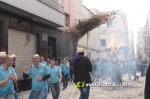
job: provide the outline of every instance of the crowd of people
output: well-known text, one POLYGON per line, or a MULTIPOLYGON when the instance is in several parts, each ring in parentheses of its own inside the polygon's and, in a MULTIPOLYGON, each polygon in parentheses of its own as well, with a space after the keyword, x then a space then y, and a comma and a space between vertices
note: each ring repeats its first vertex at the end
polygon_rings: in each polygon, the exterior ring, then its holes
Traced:
MULTIPOLYGON (((34 54, 32 60, 33 64, 30 66, 25 66, 23 70, 23 78, 26 79, 31 75, 32 82, 32 86, 30 96, 29 94, 29 99, 47 99, 47 96, 51 89, 51 91, 53 99, 58 99, 60 92, 60 85, 59 83, 63 82, 63 89, 61 90, 65 90, 67 88, 68 82, 69 81, 73 82, 73 75, 72 70, 73 70, 71 62, 69 62, 67 58, 64 58, 59 61, 52 59, 47 59, 47 61, 44 60, 44 57, 41 56, 41 58, 38 54, 34 54)), ((15 54, 10 55, 10 56, 5 53, 6 52, 0 52, 0 93, 0 99, 18 99, 17 95, 14 89, 14 82, 18 81, 18 79, 17 75, 15 71, 15 66, 16 58, 15 54), (15 94, 15 98, 14 96, 15 94)))
POLYGON ((98 80, 103 80, 112 79, 110 78, 114 75, 112 75, 115 71, 116 70, 120 72, 120 75, 127 74, 129 75, 129 80, 131 80, 131 74, 134 78, 134 80, 138 80, 139 78, 140 77, 136 75, 136 72, 142 72, 140 73, 141 75, 139 76, 146 76, 147 71, 149 66, 150 61, 149 57, 148 59, 142 59, 144 60, 139 59, 131 58, 126 61, 122 61, 116 58, 110 59, 101 59, 97 58, 97 60, 95 60, 91 59, 92 67, 93 69, 91 75, 92 79, 97 81, 98 80))
MULTIPOLYGON (((85 85, 82 89, 81 85, 77 85, 78 83, 83 82, 88 83, 92 83, 91 79, 94 81, 100 81, 109 79, 113 82, 118 83, 123 83, 122 79, 122 75, 128 73, 129 77, 129 80, 131 80, 131 74, 134 78, 134 80, 138 80, 139 78, 140 77, 136 75, 137 70, 141 71, 141 76, 145 76, 149 65, 149 59, 143 61, 134 59, 129 59, 129 60, 125 62, 121 61, 116 58, 110 59, 103 59, 97 58, 97 60, 93 60, 86 57, 84 57, 84 51, 80 50, 76 56, 72 59, 64 58, 60 60, 48 59, 45 61, 44 57, 37 55, 39 54, 34 54, 32 58, 33 65, 29 66, 25 66, 23 70, 23 78, 26 79, 31 75, 32 82, 32 86, 30 96, 29 94, 29 99, 47 99, 47 96, 49 92, 51 92, 53 99, 58 99, 60 92, 60 85, 61 81, 63 84, 63 88, 62 91, 66 89, 68 85, 68 81, 73 82, 76 84, 80 91, 81 92, 80 99, 84 99, 84 97, 88 97, 85 99, 88 99, 89 91, 89 87, 85 87, 85 85), (87 92, 84 91, 86 90, 87 92)), ((0 52, 0 99, 18 99, 17 95, 14 89, 14 82, 18 81, 17 73, 16 75, 15 68, 16 56, 13 54, 9 56, 4 52, 0 52)))
POLYGON ((93 67, 93 71, 92 71, 91 75, 94 80, 103 80, 112 79, 113 82, 113 79, 117 79, 114 77, 118 77, 119 81, 115 81, 115 82, 120 83, 122 83, 122 75, 128 73, 129 75, 129 80, 131 80, 131 75, 135 76, 134 77, 134 80, 138 80, 139 78, 136 74, 137 69, 137 65, 135 59, 130 59, 126 62, 121 61, 116 58, 112 59, 114 60, 102 59, 100 60, 98 57, 96 61, 92 60, 91 61, 93 67))

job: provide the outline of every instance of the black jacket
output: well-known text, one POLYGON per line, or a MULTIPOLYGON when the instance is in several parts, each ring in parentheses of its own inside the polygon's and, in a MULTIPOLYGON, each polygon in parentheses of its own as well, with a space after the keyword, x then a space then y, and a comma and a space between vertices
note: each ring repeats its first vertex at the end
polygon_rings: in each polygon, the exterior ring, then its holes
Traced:
POLYGON ((144 99, 150 99, 150 94, 149 96, 150 92, 150 64, 146 75, 145 86, 144 99))
POLYGON ((73 65, 74 81, 75 83, 80 82, 84 82, 85 80, 85 83, 91 83, 91 78, 89 72, 92 72, 92 65, 88 58, 82 57, 78 58, 75 62, 74 60, 73 65))

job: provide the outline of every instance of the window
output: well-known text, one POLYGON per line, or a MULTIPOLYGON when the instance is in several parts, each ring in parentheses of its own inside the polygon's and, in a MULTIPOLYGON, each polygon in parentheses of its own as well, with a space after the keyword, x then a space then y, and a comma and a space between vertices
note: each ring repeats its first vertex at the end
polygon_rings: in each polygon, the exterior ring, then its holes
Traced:
POLYGON ((148 47, 150 47, 150 43, 148 42, 150 42, 149 38, 146 38, 146 47, 150 48, 148 47))
POLYGON ((111 20, 107 21, 107 28, 113 27, 113 24, 111 20))
POLYGON ((70 18, 69 14, 66 14, 65 12, 65 20, 66 24, 65 22, 66 26, 70 26, 70 18))
POLYGON ((101 39, 101 46, 106 46, 106 39, 101 39))
POLYGON ((42 40, 44 41, 48 41, 48 33, 44 33, 43 31, 42 36, 42 40))

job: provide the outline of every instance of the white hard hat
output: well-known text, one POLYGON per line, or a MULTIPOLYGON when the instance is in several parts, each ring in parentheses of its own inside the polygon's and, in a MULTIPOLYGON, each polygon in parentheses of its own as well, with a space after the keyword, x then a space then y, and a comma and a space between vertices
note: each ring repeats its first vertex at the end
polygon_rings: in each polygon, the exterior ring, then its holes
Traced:
POLYGON ((86 51, 82 48, 78 48, 77 51, 77 53, 81 53, 86 51))
POLYGON ((0 52, 0 57, 5 56, 7 54, 4 52, 0 52))
POLYGON ((11 55, 9 56, 13 58, 17 56, 15 54, 11 54, 11 55))

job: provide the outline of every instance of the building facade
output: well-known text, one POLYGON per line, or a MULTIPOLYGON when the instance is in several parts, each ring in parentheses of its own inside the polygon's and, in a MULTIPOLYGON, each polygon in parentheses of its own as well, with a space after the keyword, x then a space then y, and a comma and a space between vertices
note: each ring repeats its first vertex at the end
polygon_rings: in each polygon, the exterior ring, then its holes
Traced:
POLYGON ((137 54, 138 58, 146 58, 146 56, 144 51, 145 45, 144 47, 145 43, 144 45, 144 39, 145 29, 146 28, 142 27, 140 28, 139 28, 137 40, 137 54))
POLYGON ((66 28, 75 24, 76 20, 76 0, 29 0, 31 1, 25 0, 0 0, 0 51, 5 51, 8 55, 12 54, 16 54, 17 58, 17 62, 19 58, 20 54, 21 56, 19 61, 17 65, 16 71, 19 78, 23 81, 22 74, 24 66, 31 65, 32 63, 32 58, 33 54, 37 53, 41 56, 45 57, 45 59, 50 58, 59 59, 66 56, 71 57, 75 54, 76 46, 72 45, 67 45, 66 42, 66 34, 62 32, 59 28, 62 27, 66 27, 66 28), (22 55, 21 54, 21 52, 24 47, 24 49, 22 55), (27 41, 29 43, 26 45, 27 41))
MULTIPOLYGON (((123 53, 127 52, 128 49, 127 46, 129 42, 128 41, 128 29, 126 15, 119 10, 115 11, 112 12, 116 12, 116 17, 112 20, 111 20, 100 26, 99 33, 100 31, 100 58, 109 58, 114 55, 117 54, 117 56, 116 57, 121 60, 124 61, 127 59, 127 56, 123 53)), ((105 13, 111 13, 109 12, 102 12, 105 13)))
POLYGON ((150 58, 150 42, 149 44, 150 40, 150 11, 148 11, 146 22, 144 27, 141 32, 141 29, 139 29, 138 36, 139 43, 138 41, 137 46, 138 44, 137 48, 138 52, 138 57, 143 59, 150 58))
POLYGON ((129 49, 129 58, 134 58, 135 57, 135 53, 134 42, 133 31, 131 30, 128 31, 128 35, 129 43, 128 41, 129 49))
MULTIPOLYGON (((85 49, 86 53, 87 56, 91 59, 97 59, 97 56, 98 58, 100 53, 99 52, 99 28, 96 28, 90 31, 79 40, 77 44, 77 47, 80 48, 80 47, 85 49)), ((77 15, 77 20, 78 22, 83 20, 91 18, 94 14, 92 11, 89 11, 91 10, 82 5, 82 0, 77 0, 77 8, 76 6, 77 10, 77 14, 76 17, 77 15)))

